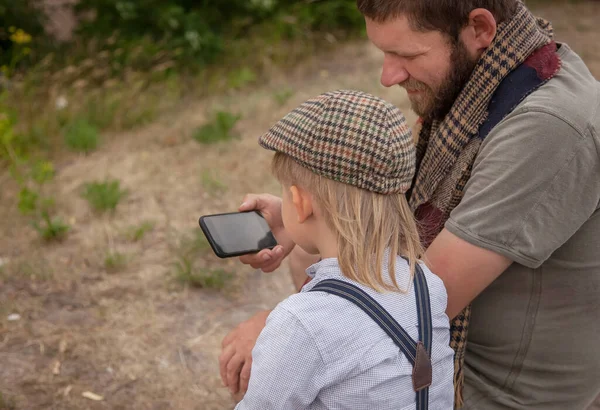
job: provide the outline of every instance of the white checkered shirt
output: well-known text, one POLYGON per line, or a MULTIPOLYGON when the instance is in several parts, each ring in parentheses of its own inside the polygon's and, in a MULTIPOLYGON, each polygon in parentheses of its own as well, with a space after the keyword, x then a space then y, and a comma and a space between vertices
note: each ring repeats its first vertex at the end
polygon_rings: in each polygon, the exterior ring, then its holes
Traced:
MULTIPOLYGON (((416 300, 412 284, 408 293, 378 293, 372 289, 345 278, 340 271, 336 258, 324 260, 310 267, 306 272, 314 278, 298 293, 281 302, 268 317, 266 326, 260 335, 252 353, 253 361, 248 391, 235 410, 304 409, 400 410, 416 408, 416 395, 412 386, 412 365, 389 336, 369 316, 353 303, 338 296, 322 292, 307 292, 323 279, 338 279, 354 284, 366 292, 388 311, 414 340, 418 340, 416 300)), ((430 293, 433 331, 432 350, 433 382, 429 390, 429 410, 451 410, 453 406, 453 351, 449 346, 449 320, 445 313, 447 297, 443 282, 421 263, 430 293)), ((404 289, 408 288, 410 276, 407 262, 398 256, 396 264, 396 277, 399 285, 404 289)), ((385 270, 384 278, 389 276, 385 270)))

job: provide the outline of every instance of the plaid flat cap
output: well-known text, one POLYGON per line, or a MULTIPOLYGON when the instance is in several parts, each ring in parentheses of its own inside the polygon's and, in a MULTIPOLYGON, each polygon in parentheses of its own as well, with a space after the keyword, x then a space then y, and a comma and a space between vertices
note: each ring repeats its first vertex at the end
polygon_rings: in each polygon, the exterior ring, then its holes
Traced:
POLYGON ((281 119, 265 134, 259 138, 259 143, 264 148, 289 155, 303 166, 324 177, 381 194, 404 193, 410 188, 415 170, 415 150, 410 128, 402 112, 391 104, 377 97, 363 92, 350 90, 339 90, 326 93, 305 102, 281 119))

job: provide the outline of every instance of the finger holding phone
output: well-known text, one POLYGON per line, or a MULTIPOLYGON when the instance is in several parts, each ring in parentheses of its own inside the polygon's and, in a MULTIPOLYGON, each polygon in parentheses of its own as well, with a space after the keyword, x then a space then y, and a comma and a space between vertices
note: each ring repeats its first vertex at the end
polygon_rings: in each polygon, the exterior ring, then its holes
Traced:
POLYGON ((273 249, 265 249, 255 254, 244 255, 239 258, 242 263, 247 264, 266 273, 272 272, 277 269, 285 258, 293 249, 295 245, 285 230, 283 223, 281 209, 281 198, 268 194, 248 194, 244 199, 242 204, 239 209, 241 212, 255 210, 260 212, 267 222, 278 243, 273 249))

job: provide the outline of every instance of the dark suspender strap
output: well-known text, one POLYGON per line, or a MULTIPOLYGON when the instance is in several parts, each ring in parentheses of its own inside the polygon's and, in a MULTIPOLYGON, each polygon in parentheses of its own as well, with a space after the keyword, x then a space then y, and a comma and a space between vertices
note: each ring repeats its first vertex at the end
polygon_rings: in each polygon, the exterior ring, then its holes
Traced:
POLYGON ((417 360, 417 364, 413 369, 413 381, 417 395, 417 403, 428 403, 429 399, 428 395, 429 391, 428 386, 431 385, 432 379, 431 354, 432 336, 432 326, 430 297, 424 272, 418 263, 415 265, 415 277, 414 279, 418 319, 419 335, 419 339, 425 351, 426 358, 421 358, 418 354, 418 358, 424 360, 417 360), (416 388, 420 386, 427 386, 419 389, 416 388))
POLYGON ((323 280, 313 287, 310 291, 324 291, 341 297, 355 304, 374 320, 392 339, 413 366, 413 386, 416 392, 417 410, 428 410, 428 388, 431 384, 432 371, 430 358, 432 333, 431 314, 429 295, 425 276, 418 264, 415 273, 414 283, 417 305, 419 336, 420 342, 416 343, 391 315, 369 295, 357 286, 346 282, 334 279, 323 280))

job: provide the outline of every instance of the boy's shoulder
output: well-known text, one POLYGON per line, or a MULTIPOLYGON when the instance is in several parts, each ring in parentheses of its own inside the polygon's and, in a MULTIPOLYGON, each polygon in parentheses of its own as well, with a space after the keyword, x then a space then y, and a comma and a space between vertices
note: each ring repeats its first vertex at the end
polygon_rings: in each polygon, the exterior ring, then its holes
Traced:
MULTIPOLYGON (((329 363, 336 361, 339 355, 335 354, 336 347, 346 340, 356 344, 361 336, 348 331, 344 325, 340 329, 340 324, 352 323, 352 313, 346 305, 347 301, 339 297, 321 292, 300 292, 290 296, 278 304, 271 315, 283 318, 289 323, 282 323, 280 318, 276 326, 292 326, 301 327, 303 332, 311 339, 313 345, 319 352, 324 362, 329 363)), ((269 325, 269 318, 266 323, 269 325)))
MULTIPOLYGON (((316 278, 300 292, 289 297, 280 303, 276 308, 284 310, 302 325, 315 341, 319 348, 326 350, 325 345, 340 343, 347 344, 348 337, 356 341, 357 345, 375 343, 382 337, 387 337, 386 333, 379 332, 379 325, 353 303, 339 296, 320 291, 309 291, 320 280, 316 278)), ((417 328, 418 322, 414 292, 412 284, 406 293, 379 293, 363 285, 342 277, 336 279, 348 282, 363 289, 367 293, 394 317, 400 325, 408 329, 417 328)), ((421 263, 420 265, 426 278, 433 318, 436 325, 449 327, 449 322, 445 314, 447 303, 447 294, 442 280, 421 263)))

